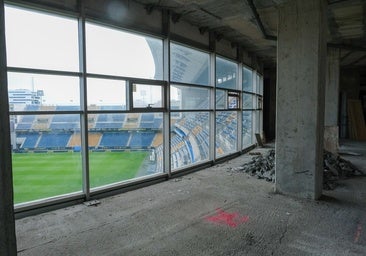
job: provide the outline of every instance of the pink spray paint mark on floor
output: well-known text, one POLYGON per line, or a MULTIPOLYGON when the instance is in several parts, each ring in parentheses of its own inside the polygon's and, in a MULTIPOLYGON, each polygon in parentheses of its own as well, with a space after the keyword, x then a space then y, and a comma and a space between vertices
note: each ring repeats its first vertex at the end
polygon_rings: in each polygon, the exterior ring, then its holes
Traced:
POLYGON ((241 217, 239 213, 235 212, 232 213, 226 212, 220 208, 219 208, 217 209, 216 210, 217 214, 215 215, 206 217, 205 220, 216 224, 226 225, 232 228, 234 228, 241 224, 245 223, 249 221, 249 216, 245 215, 241 217))
POLYGON ((361 223, 359 223, 356 230, 354 239, 354 243, 358 243, 360 237, 362 232, 362 228, 361 223))

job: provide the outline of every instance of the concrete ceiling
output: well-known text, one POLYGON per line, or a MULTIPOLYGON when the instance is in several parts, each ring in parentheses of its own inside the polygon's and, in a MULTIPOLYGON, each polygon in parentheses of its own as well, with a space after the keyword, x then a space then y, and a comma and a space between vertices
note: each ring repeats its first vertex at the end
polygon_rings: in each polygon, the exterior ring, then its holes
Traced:
MULTIPOLYGON (((247 51, 255 53, 268 65, 275 63, 276 57, 276 42, 273 37, 277 36, 278 9, 278 5, 287 0, 178 0, 137 0, 135 1, 154 8, 162 8, 171 10, 179 20, 183 20, 195 26, 205 28, 216 33, 229 40, 243 46, 247 51), (262 28, 258 21, 260 20, 263 25, 262 28)), ((328 43, 341 48, 341 66, 366 66, 366 0, 328 0, 327 12, 328 20, 328 43)))

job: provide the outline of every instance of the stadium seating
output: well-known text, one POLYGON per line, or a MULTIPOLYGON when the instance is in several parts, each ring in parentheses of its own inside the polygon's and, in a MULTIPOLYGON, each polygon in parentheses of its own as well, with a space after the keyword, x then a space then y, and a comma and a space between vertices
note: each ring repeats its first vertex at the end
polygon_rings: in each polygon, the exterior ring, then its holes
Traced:
POLYGON ((80 110, 80 107, 78 106, 65 106, 59 105, 61 106, 56 106, 56 111, 75 111, 80 110))
POLYGON ((95 129, 117 129, 122 128, 123 123, 121 122, 97 122, 95 126, 95 129))
POLYGON ((155 133, 153 132, 135 132, 137 133, 133 133, 131 139, 130 144, 129 144, 131 148, 145 148, 150 147, 155 136, 155 133))
POLYGON ((61 122, 63 123, 59 122, 61 123, 51 123, 49 128, 52 130, 78 130, 80 129, 80 125, 79 122, 75 123, 61 122))
POLYGON ((45 133, 43 134, 42 134, 38 144, 39 149, 40 148, 45 148, 49 149, 58 148, 65 148, 67 145, 70 139, 71 135, 71 133, 45 133))
POLYGON ((59 115, 54 115, 52 121, 53 122, 78 122, 80 121, 80 117, 79 115, 71 114, 61 114, 59 115))
POLYGON ((99 147, 127 147, 130 137, 130 133, 128 132, 105 132, 103 134, 99 144, 99 147))
POLYGON ((37 143, 39 138, 39 134, 37 133, 29 133, 25 134, 22 134, 17 137, 22 138, 23 138, 23 135, 25 139, 22 145, 21 144, 21 148, 28 149, 32 149, 36 147, 36 143, 37 143))
POLYGON ((35 117, 35 115, 24 115, 23 117, 22 115, 21 122, 24 123, 32 123, 34 121, 35 117))
POLYGON ((16 130, 30 130, 32 126, 32 123, 18 123, 16 126, 16 130))

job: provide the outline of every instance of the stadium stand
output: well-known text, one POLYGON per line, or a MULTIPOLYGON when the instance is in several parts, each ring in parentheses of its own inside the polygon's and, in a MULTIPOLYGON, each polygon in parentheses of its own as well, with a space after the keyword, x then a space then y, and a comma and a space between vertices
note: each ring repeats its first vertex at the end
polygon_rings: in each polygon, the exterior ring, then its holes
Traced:
POLYGON ((131 139, 130 144, 129 144, 131 148, 145 148, 150 147, 155 136, 155 133, 153 132, 135 132, 137 133, 133 133, 131 139))
POLYGON ((24 123, 33 123, 33 122, 35 119, 35 115, 24 115, 23 117, 22 115, 21 122, 24 123))
POLYGON ((18 123, 16 126, 16 130, 30 130, 32 127, 32 123, 18 123))
POLYGON ((103 134, 99 144, 99 147, 109 147, 114 148, 123 147, 127 147, 130 137, 130 133, 128 132, 105 132, 103 134))
POLYGON ((71 133, 44 133, 42 134, 37 147, 42 148, 52 149, 57 148, 66 148, 71 136, 71 133))
POLYGON ((35 148, 37 143, 39 139, 39 134, 37 133, 28 133, 26 134, 22 134, 17 137, 22 138, 23 138, 23 135, 25 139, 23 143, 20 147, 24 149, 31 149, 35 148))

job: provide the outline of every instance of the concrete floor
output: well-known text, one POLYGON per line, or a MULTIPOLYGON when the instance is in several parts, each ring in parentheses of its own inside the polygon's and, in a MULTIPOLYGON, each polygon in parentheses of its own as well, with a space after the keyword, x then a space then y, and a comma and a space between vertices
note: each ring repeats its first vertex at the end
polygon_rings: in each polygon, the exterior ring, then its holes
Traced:
MULTIPOLYGON (((102 199, 100 206, 90 206, 80 205, 18 220, 16 222, 17 227, 18 255, 104 255, 230 255, 366 255, 366 178, 352 178, 341 182, 340 186, 333 191, 324 191, 324 198, 319 201, 301 200, 273 193, 273 184, 230 170, 249 160, 252 156, 244 155, 228 162, 183 177, 108 198, 102 199)), ((356 143, 346 142, 342 148, 348 151, 364 153, 362 156, 348 156, 343 158, 351 159, 366 171, 366 143, 356 143)), ((263 152, 269 149, 255 149, 254 152, 263 152)))

